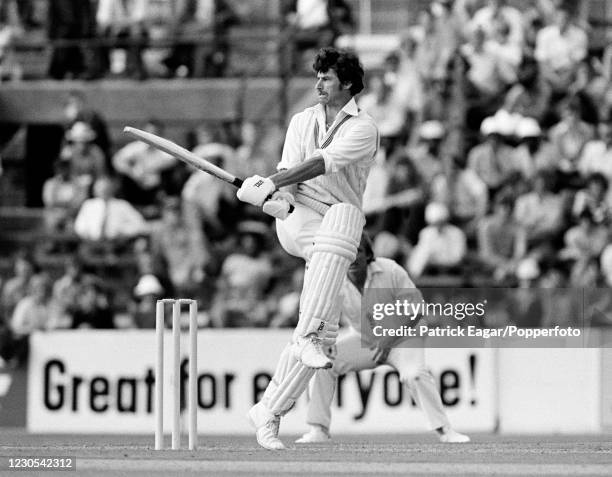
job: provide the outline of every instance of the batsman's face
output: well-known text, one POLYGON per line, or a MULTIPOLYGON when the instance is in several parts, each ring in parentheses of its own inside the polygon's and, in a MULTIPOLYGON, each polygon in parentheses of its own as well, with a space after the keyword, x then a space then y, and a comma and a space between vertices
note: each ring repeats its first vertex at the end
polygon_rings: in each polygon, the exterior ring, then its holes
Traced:
POLYGON ((344 104, 344 99, 346 89, 340 82, 336 73, 332 68, 325 72, 318 72, 317 77, 317 81, 315 87, 318 97, 318 101, 320 104, 327 105, 327 104, 334 105, 341 102, 344 104))

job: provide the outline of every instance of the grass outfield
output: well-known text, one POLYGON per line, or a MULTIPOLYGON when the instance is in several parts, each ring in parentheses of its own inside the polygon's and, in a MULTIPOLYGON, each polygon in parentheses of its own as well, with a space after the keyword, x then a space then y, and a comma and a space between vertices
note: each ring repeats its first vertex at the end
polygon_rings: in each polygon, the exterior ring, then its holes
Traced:
MULTIPOLYGON (((148 476, 199 474, 204 475, 323 475, 471 475, 475 476, 506 475, 612 476, 612 435, 564 436, 510 436, 474 435, 472 443, 460 445, 445 445, 438 443, 433 435, 383 435, 339 436, 329 444, 307 445, 291 445, 290 450, 282 452, 265 451, 257 446, 251 436, 200 436, 198 451, 152 451, 153 436, 29 435, 22 430, 4 430, 0 431, 0 475, 9 475, 9 458, 19 457, 68 456, 76 457, 77 475, 93 476, 104 475, 148 476)), ((21 472, 13 475, 49 475, 48 472, 21 472)), ((293 442, 285 436, 284 443, 293 442)))

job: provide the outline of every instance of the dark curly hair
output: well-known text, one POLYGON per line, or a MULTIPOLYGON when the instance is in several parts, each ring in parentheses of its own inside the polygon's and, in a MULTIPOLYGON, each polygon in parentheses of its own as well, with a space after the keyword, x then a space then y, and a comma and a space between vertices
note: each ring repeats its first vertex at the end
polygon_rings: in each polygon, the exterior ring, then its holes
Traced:
POLYGON ((350 93, 353 97, 364 89, 364 70, 357 57, 354 53, 344 50, 338 50, 332 47, 328 47, 320 49, 315 59, 313 65, 313 69, 316 73, 321 72, 327 72, 330 68, 336 72, 341 84, 351 83, 350 93))

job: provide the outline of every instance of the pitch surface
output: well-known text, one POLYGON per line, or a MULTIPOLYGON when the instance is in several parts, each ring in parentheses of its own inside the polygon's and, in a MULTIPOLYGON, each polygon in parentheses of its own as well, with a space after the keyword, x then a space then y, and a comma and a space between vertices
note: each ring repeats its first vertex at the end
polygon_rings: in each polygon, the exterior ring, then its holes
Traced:
MULTIPOLYGON (((258 475, 266 476, 283 475, 409 475, 514 476, 535 475, 558 476, 612 476, 612 435, 568 436, 510 436, 480 435, 472 436, 474 442, 463 445, 442 445, 432 435, 390 435, 340 436, 328 444, 304 445, 291 444, 287 452, 270 452, 259 448, 250 436, 200 436, 198 451, 154 451, 152 447, 153 436, 29 435, 22 430, 3 430, 0 436, 0 475, 16 475, 8 469, 8 459, 20 456, 74 456, 77 460, 77 475, 91 476, 120 475, 130 476, 207 475, 233 476, 258 475)), ((17 475, 50 475, 46 472, 20 471, 17 475)), ((289 443, 294 440, 284 435, 284 442, 289 443)))

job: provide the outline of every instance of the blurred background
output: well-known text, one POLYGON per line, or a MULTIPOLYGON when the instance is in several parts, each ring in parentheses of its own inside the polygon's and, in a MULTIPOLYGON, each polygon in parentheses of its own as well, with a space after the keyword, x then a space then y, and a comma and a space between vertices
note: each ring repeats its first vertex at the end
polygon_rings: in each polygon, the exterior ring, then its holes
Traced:
MULTIPOLYGON (((609 288, 612 283, 612 3, 603 0, 37 0, 0 0, 0 364, 10 371, 27 362, 30 334, 79 328, 153 328, 155 301, 161 297, 186 297, 198 299, 200 328, 286 328, 295 325, 304 264, 288 256, 277 244, 271 218, 237 200, 232 187, 123 135, 124 125, 143 128, 170 139, 239 176, 272 174, 280 157, 286 125, 292 114, 315 103, 312 58, 319 48, 331 45, 356 50, 366 69, 367 87, 357 102, 379 122, 382 146, 368 182, 364 207, 376 254, 396 259, 421 287, 609 288)), ((560 293, 559 300, 546 303, 554 309, 528 313, 529 300, 494 318, 495 326, 518 321, 525 326, 576 324, 577 316, 600 328, 612 325, 612 299, 603 293, 579 314, 571 298, 560 293)))

